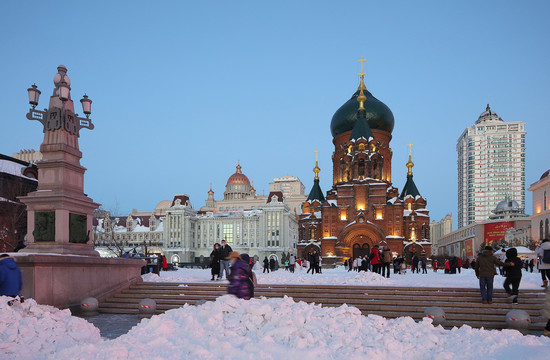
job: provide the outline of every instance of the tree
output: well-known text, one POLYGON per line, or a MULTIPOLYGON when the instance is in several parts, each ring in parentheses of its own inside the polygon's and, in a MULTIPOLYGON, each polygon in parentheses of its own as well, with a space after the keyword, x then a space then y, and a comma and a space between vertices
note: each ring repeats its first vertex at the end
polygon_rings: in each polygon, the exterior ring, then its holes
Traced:
MULTIPOLYGON (((124 257, 125 255, 135 251, 143 245, 139 245, 132 247, 125 245, 123 240, 119 239, 116 233, 118 220, 120 218, 112 218, 109 211, 104 210, 100 208, 94 212, 94 216, 97 220, 98 225, 94 227, 94 247, 103 246, 117 257, 124 257), (102 240, 99 240, 100 236, 102 240)), ((143 246, 145 255, 146 253, 146 245, 144 240, 143 246)))
POLYGON ((24 196, 29 192, 36 190, 37 186, 37 181, 10 175, 5 175, 0 180, 0 252, 13 252, 24 243, 25 236, 27 233, 27 212, 26 205, 19 201, 17 197, 24 196))

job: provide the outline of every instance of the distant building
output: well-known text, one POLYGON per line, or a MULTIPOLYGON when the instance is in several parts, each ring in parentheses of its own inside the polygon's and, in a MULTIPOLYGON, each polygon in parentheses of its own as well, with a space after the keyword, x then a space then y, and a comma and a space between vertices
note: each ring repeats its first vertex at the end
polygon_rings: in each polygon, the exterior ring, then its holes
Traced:
POLYGON ((161 201, 152 213, 134 211, 126 217, 114 217, 107 213, 99 214, 94 224, 96 231, 96 249, 106 254, 113 245, 113 239, 130 251, 135 248, 142 252, 146 245, 149 253, 161 253, 174 263, 203 263, 207 261, 215 243, 220 243, 223 239, 236 251, 247 254, 258 259, 266 256, 280 259, 283 253, 295 252, 298 239, 297 218, 287 202, 288 197, 294 201, 304 201, 303 186, 298 178, 290 176, 274 179, 275 188, 266 196, 256 194, 247 176, 243 174, 241 166, 237 164, 237 170, 227 181, 223 200, 214 200, 214 192, 210 189, 205 205, 199 211, 193 208, 188 195, 182 194, 175 195, 172 201, 161 201))
POLYGON ((481 222, 491 217, 491 212, 506 195, 517 201, 520 208, 525 209, 525 124, 519 121, 511 122, 505 122, 487 105, 486 111, 481 114, 475 124, 464 131, 457 141, 458 165, 458 228, 463 227, 475 222, 481 222))
POLYGON ((432 245, 432 255, 437 255, 437 250, 439 239, 448 234, 452 232, 453 222, 452 215, 448 213, 445 217, 438 222, 434 220, 430 223, 430 238, 432 245))
MULTIPOLYGON (((216 200, 212 188, 208 191, 208 195, 204 206, 199 209, 203 212, 208 211, 217 212, 242 211, 246 209, 251 210, 261 209, 268 199, 268 195, 261 195, 257 194, 249 179, 242 171, 242 168, 239 163, 236 168, 236 172, 228 178, 223 199, 216 200)), ((307 196, 304 193, 305 188, 299 178, 292 176, 284 176, 275 179, 270 185, 270 193, 277 192, 281 192, 285 198, 285 202, 289 207, 291 212, 297 212, 307 196)))
POLYGON ((532 192, 532 199, 533 213, 531 217, 531 232, 532 238, 535 244, 539 244, 542 239, 550 239, 550 204, 549 200, 550 190, 550 169, 542 174, 539 180, 531 185, 528 190, 532 192))
POLYGON ((29 163, 35 164, 39 161, 42 160, 42 154, 40 151, 36 151, 32 149, 27 149, 25 150, 20 150, 20 152, 12 154, 12 157, 29 163))
POLYGON ((36 190, 38 186, 38 170, 36 166, 28 162, 0 154, 0 252, 12 252, 23 244, 27 231, 27 216, 26 205, 20 202, 18 197, 24 196, 28 193, 36 190))
POLYGON ((516 212, 518 203, 507 198, 499 203, 493 211, 496 216, 492 219, 489 219, 464 226, 448 234, 441 237, 438 241, 438 255, 445 256, 454 256, 471 259, 477 256, 477 253, 485 246, 493 246, 503 244, 512 245, 506 239, 507 235, 510 240, 514 240, 512 234, 517 235, 517 239, 521 239, 527 243, 519 243, 515 246, 528 246, 528 239, 516 232, 521 230, 522 234, 530 231, 531 221, 528 215, 516 212))

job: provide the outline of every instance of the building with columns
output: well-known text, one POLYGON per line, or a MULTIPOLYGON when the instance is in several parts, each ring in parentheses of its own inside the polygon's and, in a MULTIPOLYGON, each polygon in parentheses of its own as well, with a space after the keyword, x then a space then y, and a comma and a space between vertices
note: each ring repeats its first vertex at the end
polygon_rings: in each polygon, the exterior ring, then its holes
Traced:
POLYGON ((401 192, 392 185, 392 151, 390 145, 394 123, 393 113, 386 105, 377 99, 365 88, 363 71, 361 71, 359 88, 346 103, 335 112, 331 122, 334 150, 332 155, 333 167, 332 172, 333 186, 324 196, 319 184, 320 169, 316 160, 314 183, 307 200, 303 205, 299 223, 300 238, 298 256, 307 256, 308 251, 319 250, 323 258, 323 264, 343 263, 345 259, 367 254, 374 245, 389 245, 392 251, 409 256, 414 253, 420 254, 424 252, 430 254, 429 228, 430 220, 425 200, 420 194, 413 179, 413 165, 411 152, 407 165, 406 183, 401 192))
POLYGON ((161 201, 152 213, 134 211, 126 217, 114 217, 107 213, 99 214, 95 222, 96 248, 105 255, 115 240, 127 250, 147 248, 149 253, 162 253, 173 263, 203 263, 208 259, 214 244, 224 240, 236 251, 260 258, 267 256, 279 259, 283 253, 295 252, 298 239, 298 222, 295 212, 291 210, 285 193, 295 202, 304 200, 303 185, 297 177, 289 176, 274 179, 273 184, 279 186, 266 196, 256 194, 247 176, 242 173, 242 168, 239 163, 234 174, 230 176, 227 182, 223 200, 214 200, 214 192, 210 189, 206 203, 200 210, 196 210, 191 204, 189 196, 185 194, 176 194, 172 201, 161 201))
POLYGON ((539 244, 544 239, 550 239, 550 203, 549 199, 550 193, 550 170, 548 170, 541 175, 540 179, 531 185, 528 190, 532 192, 532 203, 531 230, 531 235, 535 244, 539 244))

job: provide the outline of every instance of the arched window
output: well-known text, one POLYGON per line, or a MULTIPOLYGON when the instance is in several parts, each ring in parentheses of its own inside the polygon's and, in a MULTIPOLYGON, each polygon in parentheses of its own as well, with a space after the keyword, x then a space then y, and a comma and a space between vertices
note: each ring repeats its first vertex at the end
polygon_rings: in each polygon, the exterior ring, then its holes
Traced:
POLYGON ((544 238, 543 226, 543 222, 541 219, 539 229, 539 242, 543 240, 544 238))
POLYGON ((545 224, 545 237, 543 238, 548 239, 549 237, 549 221, 550 220, 546 219, 545 224))
POLYGON ((365 163, 364 159, 360 159, 358 163, 358 175, 359 179, 363 179, 365 174, 365 163))
POLYGON ((544 211, 548 210, 547 209, 547 193, 545 190, 544 195, 543 210, 544 211))

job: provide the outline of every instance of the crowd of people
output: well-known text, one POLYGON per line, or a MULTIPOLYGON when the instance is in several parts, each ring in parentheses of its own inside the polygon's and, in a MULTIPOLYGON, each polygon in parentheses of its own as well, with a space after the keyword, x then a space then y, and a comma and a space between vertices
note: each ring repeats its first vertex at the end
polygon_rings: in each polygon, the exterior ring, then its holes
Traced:
MULTIPOLYGON (((523 270, 532 272, 536 262, 532 259, 524 260, 520 259, 516 248, 502 250, 496 257, 492 247, 488 246, 471 261, 454 256, 445 259, 441 265, 436 258, 432 259, 432 269, 436 272, 441 266, 446 274, 453 274, 460 273, 462 268, 473 268, 479 281, 482 304, 492 304, 493 298, 493 281, 498 269, 501 275, 506 277, 504 287, 512 303, 518 303, 519 289, 523 270)), ((240 298, 249 299, 254 296, 254 287, 256 283, 256 278, 253 271, 254 261, 248 254, 242 254, 232 251, 231 247, 222 240, 222 244, 215 244, 211 256, 212 280, 222 280, 224 272, 229 283, 228 293, 236 295, 240 298)), ((345 259, 344 266, 349 271, 371 271, 385 277, 390 278, 390 268, 393 267, 393 274, 402 274, 410 266, 410 272, 427 274, 428 260, 425 254, 412 254, 408 264, 403 256, 394 256, 387 244, 381 248, 375 244, 368 255, 345 259)), ((298 259, 291 253, 282 266, 288 271, 294 272, 297 267, 307 269, 306 273, 317 274, 322 273, 322 256, 314 250, 307 254, 307 259, 298 259)), ((541 274, 543 287, 547 288, 550 278, 550 241, 544 239, 535 251, 538 258, 537 267, 541 274)), ((267 259, 267 255, 263 260, 263 272, 276 271, 279 267, 278 260, 274 257, 267 259)), ((547 296, 545 304, 545 314, 549 319, 545 329, 545 334, 550 335, 550 294, 547 289, 547 296)))

